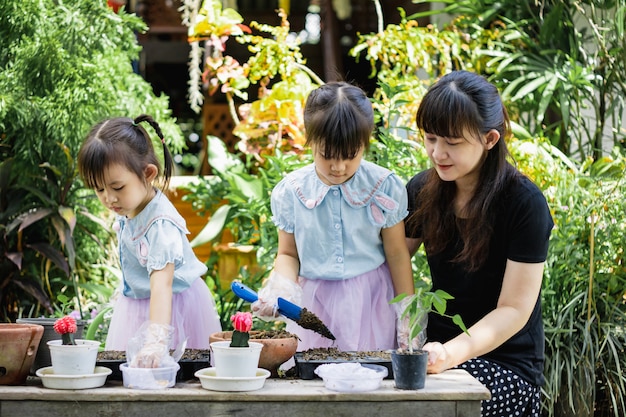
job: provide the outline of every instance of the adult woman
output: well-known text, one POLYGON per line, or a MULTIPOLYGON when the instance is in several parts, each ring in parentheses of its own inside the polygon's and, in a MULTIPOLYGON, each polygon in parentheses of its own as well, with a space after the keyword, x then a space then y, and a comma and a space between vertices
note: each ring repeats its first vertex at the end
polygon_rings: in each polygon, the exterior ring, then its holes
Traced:
POLYGON ((434 289, 443 289, 455 297, 448 305, 448 314, 460 314, 469 329, 469 335, 461 332, 449 319, 436 315, 430 315, 428 329, 429 373, 438 373, 457 366, 466 369, 490 389, 493 398, 483 403, 482 416, 540 416, 540 387, 543 383, 544 337, 541 313, 540 291, 549 238, 553 224, 547 204, 540 190, 511 164, 504 139, 510 132, 508 115, 496 88, 481 76, 465 71, 457 71, 446 75, 430 88, 421 103, 416 116, 417 126, 424 134, 424 144, 433 167, 416 175, 407 185, 410 213, 406 223, 407 243, 413 255, 423 242, 428 260, 434 289))

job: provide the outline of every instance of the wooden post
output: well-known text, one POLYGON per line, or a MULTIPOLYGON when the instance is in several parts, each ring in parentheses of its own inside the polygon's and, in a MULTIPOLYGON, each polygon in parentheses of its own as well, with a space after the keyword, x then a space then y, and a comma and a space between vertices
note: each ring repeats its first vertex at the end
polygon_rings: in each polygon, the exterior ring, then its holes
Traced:
POLYGON ((322 46, 324 66, 324 80, 328 82, 340 80, 343 73, 343 63, 341 59, 338 24, 338 20, 335 12, 332 6, 332 0, 321 0, 321 24, 322 46))

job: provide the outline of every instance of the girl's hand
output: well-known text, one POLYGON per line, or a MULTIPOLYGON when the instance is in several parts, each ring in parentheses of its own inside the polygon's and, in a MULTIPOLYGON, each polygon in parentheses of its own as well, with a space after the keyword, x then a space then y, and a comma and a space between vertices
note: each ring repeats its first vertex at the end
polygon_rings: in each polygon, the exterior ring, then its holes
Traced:
POLYGON ((156 368, 161 367, 161 365, 169 355, 168 345, 167 345, 156 342, 144 345, 131 362, 130 367, 143 368, 156 368))
POLYGON ((128 353, 130 357, 130 367, 147 368, 153 368, 160 367, 169 357, 169 345, 173 332, 173 326, 148 321, 143 324, 136 335, 129 340, 128 353))
POLYGON ((433 374, 441 373, 451 367, 449 364, 451 359, 448 355, 448 353, 444 345, 438 342, 429 342, 424 345, 423 350, 428 351, 428 363, 427 372, 433 374))
POLYGON ((256 316, 264 320, 275 320, 277 317, 277 301, 278 297, 285 299, 297 305, 301 304, 302 294, 302 288, 296 282, 277 273, 273 272, 272 274, 258 293, 258 300, 251 305, 251 309, 256 316))

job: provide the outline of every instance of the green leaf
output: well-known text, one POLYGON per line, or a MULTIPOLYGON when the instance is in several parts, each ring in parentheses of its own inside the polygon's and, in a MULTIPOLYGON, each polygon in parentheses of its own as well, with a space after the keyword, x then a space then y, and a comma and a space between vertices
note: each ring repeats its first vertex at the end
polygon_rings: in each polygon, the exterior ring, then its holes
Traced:
POLYGON ((516 101, 526 97, 532 94, 546 83, 547 79, 546 75, 541 75, 534 79, 533 79, 527 84, 518 90, 514 97, 510 100, 516 101))
MULTIPOLYGON (((42 209, 36 209, 24 215, 20 216, 17 220, 17 224, 20 224, 19 231, 22 231, 29 226, 48 216, 52 213, 52 209, 44 208, 42 209)), ((13 227, 10 226, 6 228, 9 230, 13 227)))
POLYGON ((402 293, 398 295, 388 302, 391 304, 397 303, 399 302, 408 296, 408 294, 404 293, 402 293))
POLYGON ((229 205, 223 205, 216 210, 212 215, 209 221, 196 237, 190 242, 192 247, 196 247, 212 241, 218 237, 224 228, 231 206, 229 205))
POLYGON ((84 338, 87 340, 95 340, 95 335, 99 327, 104 321, 104 317, 113 307, 107 307, 102 309, 89 325, 84 338))
POLYGON ((262 181, 258 178, 250 176, 244 177, 243 175, 233 174, 232 177, 237 189, 239 189, 248 199, 253 200, 260 200, 264 197, 262 181))
POLYGON ((453 322, 462 329, 465 333, 469 334, 467 329, 460 315, 459 314, 455 314, 452 318, 453 322))
POLYGON ((58 210, 59 214, 65 221, 69 227, 72 233, 74 229, 77 221, 75 212, 73 208, 64 206, 59 206, 58 210))
POLYGON ((519 124, 513 121, 510 122, 511 125, 511 129, 514 136, 520 139, 530 139, 533 137, 532 136, 528 130, 523 127, 519 124))
POLYGON ((207 150, 207 156, 209 164, 212 168, 222 176, 226 176, 230 170, 231 172, 234 167, 242 167, 242 163, 230 154, 224 142, 216 136, 208 135, 207 140, 208 145, 207 150))
POLYGON ((546 79, 548 82, 543 91, 541 97, 537 112, 537 122, 542 123, 545 115, 551 102, 553 101, 553 95, 559 81, 558 75, 554 74, 549 74, 552 76, 548 77, 546 74, 546 79))
POLYGON ((38 243, 32 243, 25 246, 32 248, 45 257, 50 260, 69 277, 70 273, 70 268, 69 264, 67 260, 61 252, 50 244, 43 242, 38 243))

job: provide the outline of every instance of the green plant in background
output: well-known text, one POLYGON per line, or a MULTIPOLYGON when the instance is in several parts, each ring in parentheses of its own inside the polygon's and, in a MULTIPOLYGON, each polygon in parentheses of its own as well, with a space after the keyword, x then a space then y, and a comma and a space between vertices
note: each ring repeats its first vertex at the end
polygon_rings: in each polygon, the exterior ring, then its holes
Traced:
POLYGON ((147 112, 158 120, 173 151, 183 145, 180 130, 170 115, 167 96, 155 97, 150 85, 132 70, 132 61, 138 58, 139 49, 135 33, 146 30, 145 24, 136 16, 124 13, 116 14, 102 2, 87 0, 44 2, 32 0, 5 0, 0 3, 0 196, 0 321, 12 321, 22 314, 53 315, 58 293, 76 299, 83 315, 93 304, 99 304, 110 295, 114 277, 99 265, 113 257, 110 252, 111 235, 101 206, 91 191, 84 189, 76 177, 74 159, 80 145, 90 126, 107 116, 134 116, 147 112))
POLYGON ((207 224, 191 243, 196 246, 211 242, 218 243, 224 231, 228 230, 237 244, 257 246, 257 257, 262 268, 269 269, 273 263, 277 248, 277 230, 271 221, 270 192, 285 174, 310 162, 310 158, 305 158, 294 155, 282 155, 278 151, 277 155, 267 156, 264 164, 259 166, 253 158, 249 157, 246 164, 235 155, 229 153, 224 144, 219 138, 208 136, 209 149, 208 160, 215 173, 213 177, 199 178, 197 182, 185 187, 191 192, 183 198, 192 203, 195 210, 202 214, 212 213, 207 224))
POLYGON ((186 0, 183 7, 183 20, 189 27, 189 37, 192 49, 192 58, 189 65, 190 82, 189 99, 193 109, 198 112, 204 97, 201 93, 200 72, 210 94, 219 90, 225 94, 235 126, 233 133, 241 139, 237 146, 243 153, 251 154, 262 160, 265 155, 272 155, 276 149, 286 153, 300 152, 304 143, 302 110, 308 93, 323 82, 307 67, 299 46, 299 41, 293 40, 287 16, 282 9, 277 12, 282 21, 279 27, 252 22, 249 28, 241 25, 243 18, 233 9, 223 8, 221 0, 206 0, 198 10, 198 2, 186 0), (236 41, 247 46, 251 55, 243 66, 231 56, 223 54, 228 36, 233 37, 236 41), (253 85, 258 85, 258 99, 249 103, 246 89, 253 85), (199 41, 203 41, 207 58, 201 63, 202 50, 199 41), (235 98, 245 101, 237 111, 235 98), (259 34, 252 34, 252 29, 257 29, 259 34))
POLYGON ((406 114, 408 102, 403 94, 410 88, 403 85, 390 86, 379 80, 378 89, 381 93, 381 99, 372 99, 376 126, 367 158, 379 165, 394 171, 405 183, 418 172, 430 166, 429 161, 424 148, 417 138, 418 133, 415 129, 415 123, 402 124, 398 121, 406 114))
POLYGON ((450 31, 440 31, 434 26, 421 27, 416 20, 406 17, 404 10, 399 8, 401 23, 388 25, 376 34, 360 34, 356 45, 349 51, 349 55, 355 58, 357 62, 363 58, 369 61, 371 66, 370 78, 376 78, 379 88, 374 92, 375 104, 390 107, 392 101, 396 102, 394 118, 388 121, 398 126, 415 127, 414 118, 420 101, 426 90, 439 76, 456 69, 465 69, 469 62, 466 58, 467 52, 464 47, 465 43, 458 32, 450 31))
POLYGON ((594 163, 590 158, 583 164, 574 163, 546 140, 512 141, 511 148, 521 169, 541 186, 548 200, 555 222, 546 263, 543 293, 544 324, 546 332, 546 361, 543 409, 546 416, 594 415, 599 416, 622 416, 626 410, 626 380, 622 371, 626 365, 624 352, 626 308, 624 302, 626 283, 626 269, 624 265, 624 242, 626 219, 624 197, 626 190, 624 176, 626 169, 626 156, 616 148, 613 154, 594 163))
MULTIPOLYGON (((547 136, 553 144, 567 155, 576 154, 576 159, 583 161, 588 157, 598 160, 616 146, 623 147, 625 138, 624 119, 626 108, 626 0, 604 2, 581 0, 550 0, 541 2, 452 0, 444 0, 438 14, 448 13, 456 17, 445 30, 462 34, 467 41, 466 49, 474 52, 470 59, 475 70, 488 76, 502 91, 503 97, 518 114, 521 123, 535 136, 547 136)), ((417 18, 425 14, 416 14, 410 18, 417 18)))
POLYGON ((626 410, 626 379, 621 371, 626 365, 624 354, 625 335, 623 326, 625 321, 624 292, 626 281, 623 250, 625 217, 624 205, 626 158, 617 153, 592 164, 588 163, 561 180, 553 190, 555 199, 559 202, 553 205, 556 227, 546 274, 546 289, 544 322, 548 331, 547 350, 550 359, 546 372, 551 398, 558 404, 555 412, 570 413, 574 410, 591 410, 591 404, 595 409, 595 416, 623 415, 626 410), (580 188, 573 188, 572 184, 578 184, 580 188))

